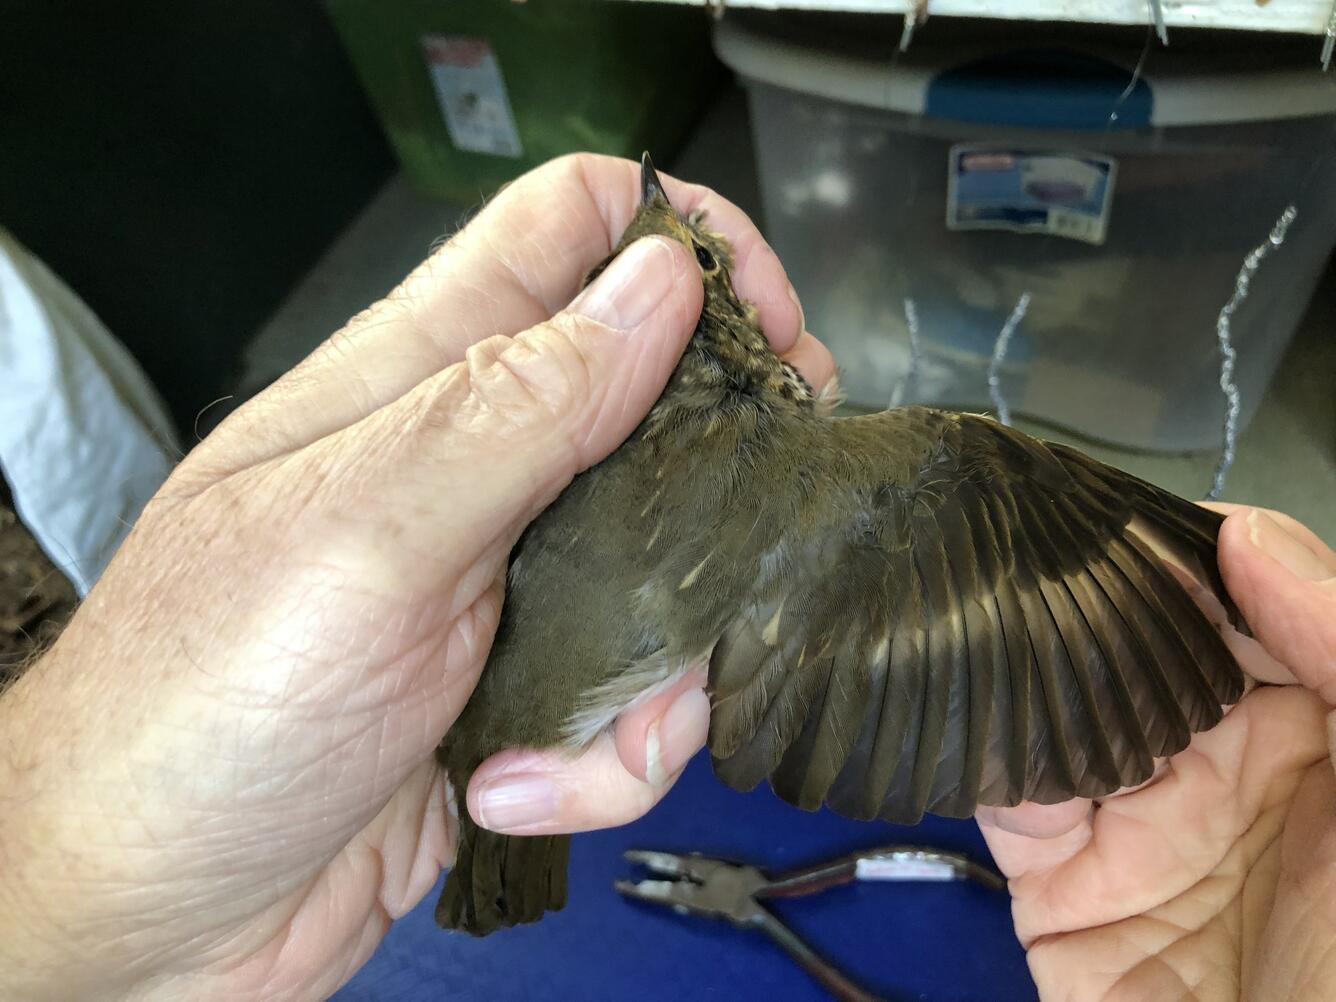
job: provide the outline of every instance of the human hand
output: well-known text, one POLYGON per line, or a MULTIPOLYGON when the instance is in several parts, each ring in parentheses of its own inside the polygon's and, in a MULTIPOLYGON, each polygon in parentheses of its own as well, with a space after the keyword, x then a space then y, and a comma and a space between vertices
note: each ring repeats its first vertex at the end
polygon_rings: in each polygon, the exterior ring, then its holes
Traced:
MULTIPOLYGON (((611 250, 639 199, 639 167, 627 161, 585 156, 561 159, 520 178, 384 301, 357 317, 291 373, 238 411, 186 458, 156 497, 59 642, 0 702, 0 997, 276 998, 328 995, 367 959, 390 924, 429 890, 452 856, 444 782, 431 753, 469 696, 487 654, 501 603, 508 554, 522 529, 581 470, 599 461, 631 433, 663 388, 702 306, 698 267, 684 247, 656 239, 638 242, 577 298, 581 277, 611 250)), ((499 754, 474 773, 469 803, 477 819, 494 826, 485 795, 506 777, 546 775, 557 792, 549 828, 566 831, 623 823, 648 810, 704 739, 709 708, 698 676, 635 711, 578 759, 520 750, 499 754)), ((802 314, 778 260, 742 212, 707 190, 664 179, 672 201, 685 211, 702 208, 736 248, 735 286, 756 304, 770 341, 818 387, 833 377, 831 358, 802 328, 802 314)))
POLYGON ((1288 516, 1233 506, 1215 506, 1228 514, 1219 537, 1219 563, 1227 587, 1254 633, 1252 640, 1233 632, 1226 637, 1249 676, 1272 684, 1251 689, 1215 729, 1195 735, 1187 749, 1163 763, 1148 785, 1095 802, 980 810, 978 820, 998 864, 1010 880, 1014 923, 1042 998, 1069 1000, 1299 1000, 1336 998, 1336 713, 1336 553, 1288 516))

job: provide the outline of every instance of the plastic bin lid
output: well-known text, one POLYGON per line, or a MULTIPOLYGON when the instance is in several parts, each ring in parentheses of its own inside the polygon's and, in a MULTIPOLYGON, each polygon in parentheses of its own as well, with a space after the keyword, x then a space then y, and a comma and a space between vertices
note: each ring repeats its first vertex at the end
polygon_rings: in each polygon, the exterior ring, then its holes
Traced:
POLYGON ((1144 70, 1124 97, 1135 70, 1124 52, 1094 46, 1037 47, 1032 39, 1014 46, 999 40, 946 43, 917 40, 909 52, 892 55, 895 46, 880 45, 884 55, 873 54, 869 45, 855 46, 809 34, 801 41, 754 29, 734 18, 721 21, 715 28, 715 47, 721 59, 745 79, 838 101, 912 115, 1006 125, 1058 128, 1107 128, 1110 106, 1118 104, 1117 127, 1209 125, 1336 114, 1336 81, 1312 66, 1246 64, 1232 55, 1228 61, 1192 53, 1172 54, 1144 70))

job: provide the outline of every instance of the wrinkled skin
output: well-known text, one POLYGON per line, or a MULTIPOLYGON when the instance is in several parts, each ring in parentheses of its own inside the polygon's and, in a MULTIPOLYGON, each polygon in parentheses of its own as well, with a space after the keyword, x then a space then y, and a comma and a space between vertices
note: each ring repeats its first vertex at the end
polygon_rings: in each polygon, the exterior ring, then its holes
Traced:
MULTIPOLYGON (((366 960, 391 923, 427 892, 454 855, 443 779, 431 753, 464 704, 485 660, 500 607, 507 556, 521 529, 582 469, 602 459, 633 430, 662 390, 701 310, 699 267, 686 249, 649 240, 634 275, 606 275, 572 303, 587 270, 607 255, 639 200, 639 165, 607 157, 559 159, 517 181, 385 300, 358 317, 285 378, 236 412, 187 457, 156 497, 57 645, 0 702, 0 998, 312 998, 329 994, 366 960)), ((530 817, 564 832, 625 822, 649 809, 704 739, 708 707, 698 675, 634 714, 577 760, 516 750, 495 756, 474 774, 469 804, 487 822, 488 792, 508 782, 528 783, 530 817)), ((828 354, 802 331, 801 312, 778 260, 740 211, 705 189, 665 180, 680 205, 703 208, 740 249, 739 286, 757 302, 770 340, 819 386, 834 373, 828 354)))
POLYGON ((1232 646, 1252 677, 1275 684, 1248 692, 1215 730, 1194 736, 1189 748, 1164 763, 1151 783, 1092 805, 1089 801, 981 812, 980 822, 995 857, 1010 880, 1015 923, 1041 994, 1046 1000, 1290 1000, 1336 999, 1336 781, 1332 757, 1336 696, 1336 556, 1309 531, 1281 514, 1217 506, 1231 513, 1220 534, 1220 564, 1228 588, 1249 622, 1257 639, 1232 638, 1232 646))
MULTIPOLYGON (((643 275, 646 286, 567 309, 585 271, 608 252, 638 202, 639 166, 626 161, 581 156, 555 161, 516 182, 387 299, 356 318, 290 375, 237 412, 191 454, 164 487, 56 647, 0 700, 0 998, 309 998, 329 994, 366 960, 390 924, 424 895, 453 855, 445 792, 431 752, 463 704, 484 661, 498 612, 506 556, 521 527, 579 471, 616 447, 660 393, 701 305, 697 266, 679 247, 656 250, 643 275), (615 329, 644 295, 660 297, 647 319, 615 329)), ((1091 805, 1024 806, 980 819, 998 860, 1012 880, 1015 921, 1045 999, 1336 999, 1333 787, 1328 709, 1336 700, 1336 557, 1294 522, 1241 510, 1224 523, 1220 557, 1225 580, 1258 637, 1238 650, 1256 678, 1293 685, 1250 692, 1217 729, 1197 737, 1148 787, 1091 805)), ((579 760, 515 749, 483 763, 468 790, 469 812, 485 826, 534 834, 625 823, 650 808, 705 737, 705 708, 698 675, 631 714, 579 760), (517 781, 531 790, 502 818, 488 794, 517 781)), ((704 206, 738 252, 738 292, 757 303, 767 337, 819 388, 833 373, 829 357, 809 335, 779 262, 739 211, 708 191, 664 180, 683 210, 704 206)))

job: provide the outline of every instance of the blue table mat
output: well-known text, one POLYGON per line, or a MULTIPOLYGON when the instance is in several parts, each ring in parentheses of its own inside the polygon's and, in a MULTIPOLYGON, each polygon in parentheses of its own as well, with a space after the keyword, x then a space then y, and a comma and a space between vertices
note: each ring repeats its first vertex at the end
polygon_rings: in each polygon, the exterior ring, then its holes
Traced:
MULTIPOLYGON (((705 754, 694 760, 669 795, 643 819, 623 828, 577 835, 572 842, 569 905, 537 924, 503 931, 481 940, 441 931, 432 919, 440 884, 408 915, 396 923, 367 965, 334 997, 341 1002, 405 1002, 430 999, 509 1000, 656 1000, 758 998, 819 1002, 829 997, 762 934, 698 917, 680 917, 665 908, 622 899, 612 888, 614 879, 644 875, 620 857, 629 848, 703 852, 783 871, 881 845, 906 842, 956 850, 990 861, 975 823, 931 818, 914 827, 848 821, 828 811, 805 813, 783 803, 765 786, 742 796, 715 780, 705 754)), ((892 1000, 1034 1002, 1038 997, 1012 929, 1007 895, 965 883, 869 883, 850 885, 778 903, 774 910, 804 939, 860 985, 892 1000)))

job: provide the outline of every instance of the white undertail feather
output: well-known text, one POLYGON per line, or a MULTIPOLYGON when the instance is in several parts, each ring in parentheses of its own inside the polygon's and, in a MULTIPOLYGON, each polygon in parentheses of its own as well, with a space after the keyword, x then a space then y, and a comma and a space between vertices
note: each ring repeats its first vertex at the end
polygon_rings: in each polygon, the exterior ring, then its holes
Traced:
POLYGON ((838 377, 832 377, 817 393, 814 399, 814 408, 819 415, 828 416, 834 413, 836 409, 844 403, 846 398, 844 393, 839 384, 838 377))
POLYGON ((694 666, 708 662, 708 652, 692 658, 669 659, 667 652, 661 649, 634 663, 585 694, 580 704, 563 726, 562 741, 569 747, 584 748, 611 726, 621 713, 667 690, 694 666))

